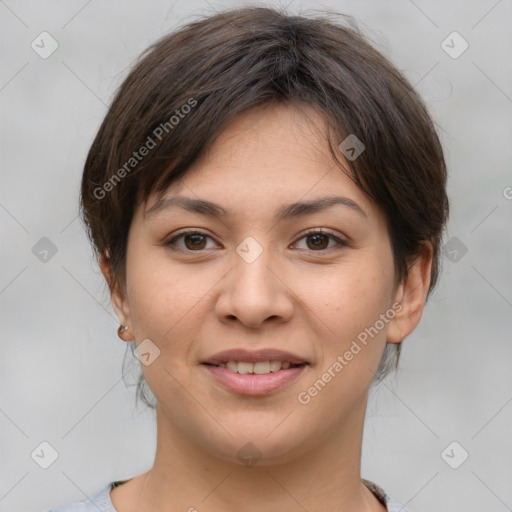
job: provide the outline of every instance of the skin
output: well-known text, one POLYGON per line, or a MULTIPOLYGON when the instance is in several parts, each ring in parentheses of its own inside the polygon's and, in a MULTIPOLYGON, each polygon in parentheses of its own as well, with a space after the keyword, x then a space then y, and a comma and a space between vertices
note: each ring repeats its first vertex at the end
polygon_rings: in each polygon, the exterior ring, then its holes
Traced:
MULTIPOLYGON (((360 479, 362 433, 369 389, 387 342, 396 343, 412 332, 421 318, 430 280, 433 247, 427 242, 402 283, 395 280, 391 245, 383 213, 341 170, 329 154, 320 116, 311 109, 307 118, 290 106, 277 104, 255 108, 237 118, 180 181, 172 184, 164 197, 179 195, 212 201, 235 213, 220 220, 174 206, 154 214, 144 213, 159 199, 154 195, 136 208, 129 233, 125 285, 110 287, 116 313, 137 343, 149 338, 161 352, 149 366, 142 365, 145 377, 157 400, 157 449, 153 468, 111 491, 111 498, 118 512, 149 510, 172 511, 197 509, 203 512, 255 511, 386 511, 360 479), (252 349, 273 347, 297 353, 310 363, 298 378, 270 395, 255 397, 238 395, 223 388, 200 363, 221 350, 242 347, 252 349), (297 395, 311 387, 360 334, 396 303, 402 308, 306 406, 298 402, 297 395), (301 217, 275 222, 272 217, 281 206, 331 195, 345 196, 358 204, 365 215, 341 204, 301 217), (235 250, 248 235, 254 238, 264 251, 253 263, 247 263, 235 250), (262 457, 250 468, 236 454, 249 441, 256 446, 262 457), (333 238, 304 236, 304 231, 326 228, 350 245, 340 247, 333 238), (201 230, 207 238, 180 237, 172 248, 164 243, 189 229, 201 230)), ((100 264, 107 281, 112 282, 108 260, 101 257, 100 264)))

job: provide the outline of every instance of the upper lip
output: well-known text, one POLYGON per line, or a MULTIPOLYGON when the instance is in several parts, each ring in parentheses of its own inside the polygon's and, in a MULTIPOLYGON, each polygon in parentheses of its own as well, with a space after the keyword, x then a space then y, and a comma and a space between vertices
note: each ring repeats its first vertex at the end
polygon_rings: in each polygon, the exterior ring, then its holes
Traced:
POLYGON ((288 362, 292 364, 300 364, 307 363, 307 361, 299 356, 290 352, 289 352, 269 348, 252 351, 243 349, 233 349, 220 352, 217 353, 202 362, 203 363, 218 364, 230 361, 255 363, 260 362, 264 362, 272 360, 284 362, 288 362))

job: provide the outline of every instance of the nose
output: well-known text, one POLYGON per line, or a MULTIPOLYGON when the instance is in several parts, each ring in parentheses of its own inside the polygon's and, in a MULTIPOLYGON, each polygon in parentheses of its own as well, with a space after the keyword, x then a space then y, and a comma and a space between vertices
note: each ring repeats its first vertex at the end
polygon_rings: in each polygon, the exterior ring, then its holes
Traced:
POLYGON ((216 304, 216 313, 221 321, 227 323, 238 321, 248 328, 255 329, 262 328, 290 320, 294 311, 293 293, 286 281, 286 277, 275 260, 271 261, 270 251, 265 250, 253 261, 247 261, 237 253, 233 255, 233 266, 221 282, 221 292, 216 304))

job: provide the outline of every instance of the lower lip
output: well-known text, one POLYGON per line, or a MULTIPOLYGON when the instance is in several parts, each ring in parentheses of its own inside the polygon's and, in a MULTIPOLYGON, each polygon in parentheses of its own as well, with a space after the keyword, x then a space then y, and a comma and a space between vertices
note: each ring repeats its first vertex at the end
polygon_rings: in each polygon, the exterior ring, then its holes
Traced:
POLYGON ((206 368, 220 383, 233 392, 238 394, 255 396, 268 394, 275 391, 289 383, 298 377, 306 368, 306 364, 266 374, 240 374, 224 368, 210 365, 201 365, 206 368))

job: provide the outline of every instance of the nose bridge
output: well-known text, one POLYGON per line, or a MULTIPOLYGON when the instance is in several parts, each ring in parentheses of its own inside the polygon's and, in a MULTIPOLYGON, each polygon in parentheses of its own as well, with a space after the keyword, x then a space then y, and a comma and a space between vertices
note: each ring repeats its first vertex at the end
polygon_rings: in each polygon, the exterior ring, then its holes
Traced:
POLYGON ((236 281, 243 283, 252 288, 261 288, 262 292, 269 293, 269 288, 273 288, 273 284, 269 278, 269 266, 271 266, 271 252, 268 247, 264 248, 252 237, 248 237, 236 248, 235 265, 235 273, 238 275, 236 281))
POLYGON ((275 291, 275 285, 273 276, 269 269, 272 264, 271 250, 268 246, 264 248, 254 237, 250 236, 244 239, 236 248, 236 256, 234 256, 234 269, 235 277, 230 286, 236 285, 236 292, 243 296, 249 305, 252 301, 263 304, 275 291))

